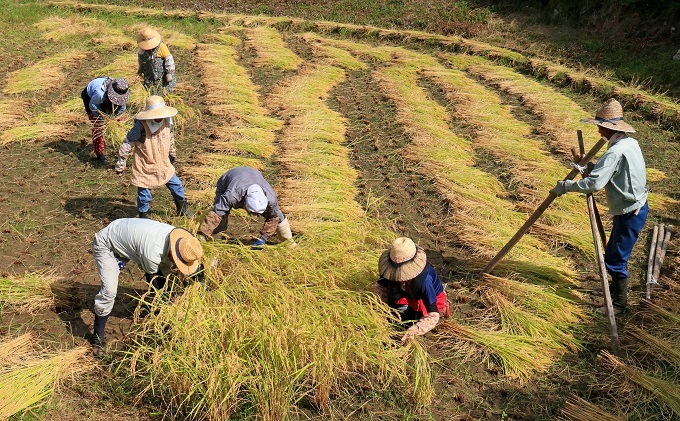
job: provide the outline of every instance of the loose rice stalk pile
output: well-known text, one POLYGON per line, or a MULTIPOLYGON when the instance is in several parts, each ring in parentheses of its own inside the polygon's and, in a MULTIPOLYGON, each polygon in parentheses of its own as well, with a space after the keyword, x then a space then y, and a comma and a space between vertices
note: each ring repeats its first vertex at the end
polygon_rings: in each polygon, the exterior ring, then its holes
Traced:
POLYGON ((52 276, 36 273, 19 276, 0 277, 0 306, 21 313, 33 313, 47 309, 54 308, 68 307, 72 304, 63 286, 59 285, 59 280, 52 276))
POLYGON ((356 58, 346 50, 341 48, 336 47, 323 42, 318 36, 312 33, 305 33, 302 37, 310 46, 314 55, 323 58, 331 63, 332 65, 344 68, 348 70, 360 70, 368 68, 368 65, 362 61, 356 58))
POLYGON ((629 419, 626 417, 613 415, 608 411, 594 404, 576 396, 571 395, 565 403, 561 411, 564 418, 561 419, 572 421, 592 421, 596 420, 601 421, 623 421, 629 419))
POLYGON ((294 70, 299 67, 303 60, 287 47, 279 31, 273 28, 264 26, 249 28, 245 29, 246 43, 247 47, 255 50, 257 57, 254 63, 257 66, 264 66, 279 70, 294 70))
POLYGON ((93 57, 91 52, 76 50, 69 50, 41 60, 35 64, 18 70, 9 74, 6 85, 2 91, 7 94, 14 94, 56 89, 66 77, 62 69, 82 64, 93 57))

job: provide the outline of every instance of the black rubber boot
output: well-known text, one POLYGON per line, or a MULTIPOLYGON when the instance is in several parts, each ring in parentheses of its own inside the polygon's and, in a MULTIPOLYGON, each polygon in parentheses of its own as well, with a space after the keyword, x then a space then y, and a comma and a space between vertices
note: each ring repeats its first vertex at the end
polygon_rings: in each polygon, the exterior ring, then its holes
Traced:
POLYGON ((161 289, 165 286, 166 280, 166 279, 160 272, 156 274, 145 274, 146 281, 157 290, 161 289))
POLYGON ((105 326, 108 319, 110 315, 103 316, 99 316, 95 314, 94 322, 94 326, 93 355, 99 357, 103 354, 103 350, 105 347, 105 326))
POLYGON ((627 293, 629 282, 629 278, 621 278, 623 279, 613 280, 610 286, 610 292, 612 300, 612 304, 620 310, 624 310, 627 306, 627 293))
POLYGON ((189 218, 193 218, 195 216, 194 213, 189 210, 188 203, 185 199, 179 200, 176 199, 175 202, 177 213, 180 216, 185 216, 189 218))
POLYGON ((139 212, 139 218, 148 219, 149 219, 148 212, 139 212))

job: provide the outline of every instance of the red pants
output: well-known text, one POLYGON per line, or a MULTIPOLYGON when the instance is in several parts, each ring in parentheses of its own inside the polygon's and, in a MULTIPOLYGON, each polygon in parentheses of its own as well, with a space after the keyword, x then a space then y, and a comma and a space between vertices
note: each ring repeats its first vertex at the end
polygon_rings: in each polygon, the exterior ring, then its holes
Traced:
MULTIPOLYGON (((427 316, 428 312, 425 305, 422 300, 416 300, 411 298, 403 297, 397 301, 397 304, 405 304, 414 311, 422 313, 423 316, 427 316)), ((445 316, 443 317, 448 317, 448 307, 449 307, 445 292, 444 291, 437 295, 436 300, 436 305, 439 312, 445 316)))
POLYGON ((92 139, 94 151, 95 155, 100 155, 104 153, 105 146, 104 141, 103 134, 105 126, 105 122, 103 118, 97 118, 92 114, 88 112, 88 117, 92 125, 92 139))

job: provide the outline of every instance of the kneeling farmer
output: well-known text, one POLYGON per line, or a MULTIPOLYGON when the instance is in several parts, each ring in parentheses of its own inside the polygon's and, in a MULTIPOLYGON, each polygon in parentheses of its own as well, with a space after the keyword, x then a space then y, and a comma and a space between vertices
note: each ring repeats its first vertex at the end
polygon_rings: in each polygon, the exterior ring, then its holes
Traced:
POLYGON ((380 277, 375 286, 376 293, 382 300, 399 313, 402 321, 417 321, 408 328, 402 338, 402 344, 415 335, 423 335, 434 328, 440 320, 440 313, 449 318, 449 305, 443 285, 434 268, 427 263, 427 258, 424 249, 414 243, 410 238, 400 237, 395 240, 390 248, 383 253, 379 260, 379 269, 380 277))
POLYGON ((292 240, 292 235, 288 220, 279 208, 276 194, 271 186, 264 178, 260 172, 254 168, 242 166, 233 168, 220 177, 217 183, 216 193, 213 210, 209 212, 199 228, 199 232, 210 239, 214 235, 226 230, 227 226, 229 213, 232 208, 240 209, 244 207, 249 214, 260 214, 266 219, 260 234, 260 238, 254 242, 253 247, 262 247, 274 233, 278 233, 281 240, 292 240))
POLYGON ((101 283, 101 290, 95 295, 94 308, 95 315, 93 353, 98 356, 102 354, 105 343, 105 325, 112 310, 117 293, 119 272, 129 260, 139 264, 154 287, 161 288, 166 277, 174 265, 183 275, 200 278, 203 269, 200 263, 203 253, 200 243, 191 233, 183 229, 149 219, 123 218, 114 221, 96 234, 92 244, 93 254, 101 283))
POLYGON ((136 115, 134 125, 127 135, 125 141, 121 144, 115 169, 120 177, 126 166, 126 160, 134 146, 134 156, 131 181, 138 188, 137 207, 140 218, 147 218, 152 197, 150 189, 165 184, 172 194, 178 214, 194 217, 189 211, 182 183, 176 174, 173 164, 176 156, 172 117, 177 114, 177 110, 166 105, 162 97, 158 96, 149 96, 146 101, 146 108, 136 115))

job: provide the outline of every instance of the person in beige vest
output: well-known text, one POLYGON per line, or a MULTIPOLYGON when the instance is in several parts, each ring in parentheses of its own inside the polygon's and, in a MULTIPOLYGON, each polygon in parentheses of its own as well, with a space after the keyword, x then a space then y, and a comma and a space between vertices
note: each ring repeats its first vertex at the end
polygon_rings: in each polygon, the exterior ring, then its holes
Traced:
POLYGON ((176 151, 174 140, 172 117, 177 114, 177 109, 167 106, 161 96, 149 96, 146 100, 146 107, 136 115, 134 124, 120 147, 115 170, 120 177, 126 167, 126 160, 134 147, 134 154, 131 181, 138 188, 137 207, 140 218, 148 218, 149 208, 152 197, 150 189, 166 185, 173 197, 179 215, 193 217, 193 213, 189 211, 182 183, 176 174, 174 166, 176 151))

